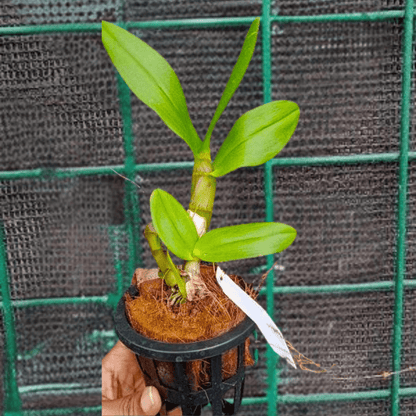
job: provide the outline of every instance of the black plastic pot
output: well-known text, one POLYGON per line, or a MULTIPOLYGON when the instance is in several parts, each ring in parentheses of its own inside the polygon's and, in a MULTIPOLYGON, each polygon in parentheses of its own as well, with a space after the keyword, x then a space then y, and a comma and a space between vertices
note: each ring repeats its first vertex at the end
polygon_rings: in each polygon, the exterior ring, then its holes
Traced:
MULTIPOLYGON (((115 330, 119 338, 128 348, 134 352, 145 377, 146 384, 156 387, 165 403, 167 411, 181 405, 183 416, 201 415, 201 408, 211 402, 213 416, 236 415, 240 406, 243 393, 245 373, 244 360, 244 349, 245 339, 255 330, 255 323, 248 317, 232 330, 218 337, 203 341, 180 344, 166 343, 150 339, 138 333, 130 326, 125 311, 124 296, 119 302, 114 316, 115 324, 115 330), (187 362, 201 359, 210 360, 210 382, 204 390, 197 391, 192 388, 192 383, 185 371, 187 362), (237 373, 226 380, 222 380, 221 368, 222 364, 221 358, 222 354, 238 346, 237 373), (233 404, 223 398, 224 394, 231 388, 235 388, 233 404), (168 377, 164 375, 163 370, 164 363, 174 369, 174 377, 168 377)), ((134 297, 138 295, 138 290, 133 284, 128 290, 129 294, 134 297)))

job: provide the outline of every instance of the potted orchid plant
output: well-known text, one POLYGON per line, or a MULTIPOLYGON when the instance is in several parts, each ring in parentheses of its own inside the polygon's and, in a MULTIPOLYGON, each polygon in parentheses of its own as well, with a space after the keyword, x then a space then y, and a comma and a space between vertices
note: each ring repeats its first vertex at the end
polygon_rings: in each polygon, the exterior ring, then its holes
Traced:
MULTIPOLYGON (((216 124, 239 85, 252 58, 259 30, 260 18, 256 18, 251 25, 237 61, 203 140, 199 136, 192 123, 179 79, 170 65, 158 52, 134 35, 112 23, 102 21, 102 41, 114 65, 133 93, 144 103, 155 111, 169 128, 185 141, 192 152, 194 161, 188 211, 172 195, 161 189, 155 189, 150 196, 150 207, 152 222, 147 225, 144 233, 159 269, 158 275, 170 289, 169 304, 179 307, 189 302, 197 302, 208 295, 209 290, 201 274, 201 261, 213 264, 273 254, 282 251, 292 244, 296 236, 296 230, 288 225, 275 222, 267 222, 236 225, 210 230, 217 179, 239 168, 261 165, 276 156, 285 146, 294 132, 299 118, 299 107, 292 101, 273 101, 248 111, 236 121, 213 160, 211 156, 210 139, 216 124), (184 265, 175 265, 169 252, 184 260, 184 265)), ((251 299, 247 304, 246 298, 237 296, 238 291, 236 283, 225 284, 227 275, 217 266, 216 278, 219 285, 233 302, 248 314, 261 307, 251 299)))

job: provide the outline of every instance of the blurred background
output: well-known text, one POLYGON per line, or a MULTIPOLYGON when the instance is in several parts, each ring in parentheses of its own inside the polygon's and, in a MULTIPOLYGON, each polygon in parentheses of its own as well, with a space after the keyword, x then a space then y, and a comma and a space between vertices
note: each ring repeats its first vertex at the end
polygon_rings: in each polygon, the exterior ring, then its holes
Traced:
POLYGON ((255 367, 247 368, 242 415, 416 415, 416 393, 416 362, 416 150, 413 77, 414 55, 414 1, 396 0, 109 0, 46 1, 36 0, 4 0, 0 1, 0 393, 0 412, 8 416, 101 414, 101 360, 117 340, 111 317, 116 303, 130 283, 135 267, 156 267, 142 233, 150 219, 149 196, 157 186, 174 195, 186 208, 189 203, 193 155, 186 144, 162 123, 159 117, 131 94, 113 66, 101 42, 101 19, 120 24, 149 44, 170 63, 182 83, 192 121, 203 138, 253 20, 261 15, 260 31, 253 59, 241 84, 218 123, 212 137, 213 158, 235 121, 246 111, 273 100, 292 100, 301 107, 299 124, 290 142, 275 159, 260 167, 240 169, 218 180, 212 228, 251 222, 276 221, 291 225, 299 232, 294 244, 279 255, 219 264, 228 273, 238 274, 254 286, 276 261, 259 301, 296 349, 328 371, 321 374, 293 369, 275 356, 259 332, 255 367), (115 171, 136 183, 123 180, 115 171))

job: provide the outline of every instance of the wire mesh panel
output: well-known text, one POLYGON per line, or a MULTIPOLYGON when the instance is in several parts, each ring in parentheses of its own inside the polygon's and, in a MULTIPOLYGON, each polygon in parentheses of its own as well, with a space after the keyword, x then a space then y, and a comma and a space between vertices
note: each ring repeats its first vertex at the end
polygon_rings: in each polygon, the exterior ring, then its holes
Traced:
POLYGON ((405 371, 401 374, 401 385, 404 387, 416 387, 416 373, 413 371, 409 371, 409 369, 414 368, 414 364, 416 360, 416 352, 414 347, 416 344, 416 322, 415 318, 416 314, 416 294, 415 290, 406 290, 404 298, 404 314, 403 337, 403 350, 402 367, 405 371))
POLYGON ((8 0, 0 4, 0 374, 0 411, 8 416, 100 414, 100 361, 116 342, 112 319, 112 308, 130 282, 135 267, 157 267, 142 232, 150 220, 149 197, 154 188, 162 188, 188 207, 193 157, 187 146, 163 124, 159 117, 130 93, 114 68, 101 42, 101 20, 118 23, 145 41, 167 59, 181 80, 191 118, 199 135, 203 138, 242 46, 247 28, 256 16, 261 16, 261 30, 252 60, 243 81, 219 121, 212 136, 213 159, 235 121, 245 112, 273 100, 292 100, 300 106, 300 122, 293 137, 277 158, 260 167, 243 168, 218 179, 212 228, 273 220, 291 225, 298 231, 294 245, 277 255, 219 264, 228 274, 238 274, 256 287, 262 276, 277 261, 257 302, 271 315, 293 347, 322 367, 310 366, 320 372, 295 371, 276 358, 260 332, 257 343, 259 362, 246 370, 245 396, 239 415, 413 415, 416 411, 415 286, 416 262, 416 166, 414 116, 414 19, 413 0, 330 0, 242 0, 228 1, 178 0, 81 0, 75 2, 8 0))
POLYGON ((376 400, 374 401, 356 401, 348 402, 312 403, 279 405, 278 407, 280 415, 288 416, 303 415, 313 416, 326 415, 341 415, 352 416, 358 414, 372 416, 386 416, 390 414, 390 402, 383 400, 376 400))
POLYGON ((317 372, 292 372, 283 362, 278 386, 280 394, 298 394, 337 393, 389 389, 391 381, 389 378, 384 379, 380 377, 366 378, 391 369, 391 357, 390 353, 393 322, 393 295, 388 292, 367 292, 360 293, 292 294, 275 296, 277 309, 275 320, 295 348, 321 366, 307 366, 317 372), (318 373, 323 369, 328 371, 324 373, 318 373))
POLYGON ((2 57, 0 76, 0 109, 2 120, 2 133, 7 142, 0 155, 2 170, 88 166, 117 164, 123 163, 124 155, 122 140, 122 129, 113 67, 102 46, 100 36, 96 34, 59 34, 6 37, 0 38, 0 53, 2 57))
POLYGON ((328 166, 275 168, 275 188, 274 201, 276 220, 292 225, 298 232, 298 244, 289 248, 279 255, 285 270, 279 277, 278 285, 312 285, 374 282, 386 280, 392 280, 395 256, 397 205, 397 164, 334 165, 328 166))
POLYGON ((120 0, 111 0, 107 1, 93 0, 84 0, 73 2, 45 2, 37 0, 4 0, 0 6, 0 25, 8 26, 19 25, 34 25, 64 23, 80 23, 101 22, 101 20, 116 20, 116 12, 119 8, 120 0))
POLYGON ((23 409, 55 407, 88 406, 100 405, 101 401, 100 389, 101 385, 101 361, 108 348, 108 334, 114 329, 110 311, 103 305, 91 303, 83 305, 77 303, 66 305, 53 305, 53 316, 51 316, 51 306, 38 306, 22 308, 17 311, 15 316, 17 339, 17 381, 22 394, 23 409))
POLYGON ((5 230, 9 264, 10 290, 11 296, 14 300, 40 298, 92 296, 103 296, 115 290, 116 285, 114 273, 115 262, 114 255, 114 243, 119 245, 118 251, 126 253, 126 248, 122 249, 123 234, 125 235, 122 203, 123 199, 123 183, 121 178, 107 176, 58 179, 4 181, 0 184, 1 216, 5 230))
MULTIPOLYGON (((411 94, 410 100, 411 104, 410 111, 410 115, 409 117, 411 121, 410 126, 410 133, 409 142, 410 150, 416 151, 416 135, 415 126, 416 112, 414 111, 415 105, 415 74, 416 73, 412 72, 411 94)), ((416 54, 415 47, 415 34, 414 36, 412 46, 412 67, 415 68, 415 58, 416 54)))
POLYGON ((408 219, 407 217, 408 240, 406 262, 406 270, 409 278, 416 278, 416 164, 413 160, 413 162, 409 163, 409 185, 408 192, 409 204, 408 219))
POLYGON ((314 156, 389 152, 398 151, 399 141, 399 133, 401 78, 401 52, 402 26, 399 22, 390 21, 386 22, 371 22, 292 23, 288 24, 276 23, 272 24, 272 61, 273 99, 288 99, 297 102, 301 110, 301 122, 294 137, 282 152, 282 156, 314 156))
POLYGON ((400 409, 402 415, 405 416, 410 416, 416 412, 416 399, 414 398, 405 398, 401 400, 401 404, 400 409))

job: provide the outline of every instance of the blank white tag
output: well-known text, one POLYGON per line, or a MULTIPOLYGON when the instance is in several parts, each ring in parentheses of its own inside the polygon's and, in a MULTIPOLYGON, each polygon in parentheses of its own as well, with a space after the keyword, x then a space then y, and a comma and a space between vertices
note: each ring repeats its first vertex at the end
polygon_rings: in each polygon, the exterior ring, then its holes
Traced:
POLYGON ((296 368, 295 363, 282 334, 268 314, 258 303, 247 294, 225 274, 223 270, 219 267, 217 267, 216 278, 218 283, 226 295, 247 315, 255 322, 259 330, 261 331, 271 347, 278 355, 287 360, 289 364, 296 368))

